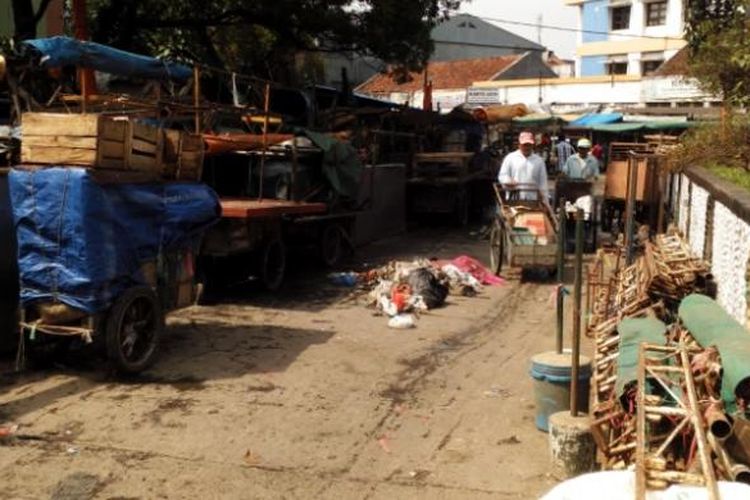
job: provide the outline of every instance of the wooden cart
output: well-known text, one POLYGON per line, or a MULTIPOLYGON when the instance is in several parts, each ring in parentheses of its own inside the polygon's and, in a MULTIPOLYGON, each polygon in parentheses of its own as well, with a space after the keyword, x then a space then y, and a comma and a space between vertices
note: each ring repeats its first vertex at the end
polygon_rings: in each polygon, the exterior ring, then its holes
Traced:
POLYGON ((411 168, 408 174, 407 185, 410 200, 409 207, 412 213, 418 214, 431 213, 451 214, 459 225, 467 225, 469 216, 470 194, 469 184, 474 180, 485 174, 481 171, 471 171, 470 166, 474 153, 466 152, 433 152, 415 154, 411 168))
POLYGON ((29 358, 36 365, 47 365, 69 348, 74 341, 81 341, 85 344, 100 342, 108 360, 115 371, 122 374, 133 374, 141 372, 152 365, 156 357, 165 325, 165 317, 169 312, 193 305, 199 297, 201 288, 195 281, 195 247, 160 255, 156 260, 142 262, 140 270, 145 283, 125 289, 113 299, 111 305, 105 310, 91 314, 59 302, 38 302, 19 307, 19 359, 29 358))
POLYGON ((610 232, 620 232, 624 224, 629 172, 632 164, 637 170, 637 178, 635 194, 636 209, 636 220, 642 220, 644 212, 648 210, 652 204, 656 203, 659 197, 659 173, 654 162, 649 161, 650 145, 643 143, 612 143, 610 146, 609 159, 606 171, 606 179, 604 195, 602 206, 602 230, 610 232))
POLYGON ((526 268, 545 268, 554 272, 556 268, 558 227, 556 218, 546 200, 546 196, 534 185, 520 184, 511 187, 498 184, 494 184, 497 207, 497 214, 490 235, 490 259, 492 271, 499 275, 503 266, 526 268))

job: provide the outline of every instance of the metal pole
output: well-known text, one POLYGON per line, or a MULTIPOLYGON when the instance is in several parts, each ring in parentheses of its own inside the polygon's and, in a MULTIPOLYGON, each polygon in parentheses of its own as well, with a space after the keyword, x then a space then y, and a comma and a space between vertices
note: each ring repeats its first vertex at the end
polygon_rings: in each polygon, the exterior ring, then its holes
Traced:
POLYGON ((556 352, 562 355, 563 347, 564 311, 564 298, 563 289, 565 262, 566 234, 566 224, 567 220, 565 208, 565 199, 561 197, 560 202, 558 219, 559 231, 558 229, 557 279, 558 283, 557 304, 557 321, 556 344, 556 352))
POLYGON ((578 417, 578 385, 581 321, 582 283, 582 277, 584 221, 584 212, 580 207, 576 213, 576 244, 575 267, 574 302, 573 317, 571 385, 570 398, 571 416, 578 417))

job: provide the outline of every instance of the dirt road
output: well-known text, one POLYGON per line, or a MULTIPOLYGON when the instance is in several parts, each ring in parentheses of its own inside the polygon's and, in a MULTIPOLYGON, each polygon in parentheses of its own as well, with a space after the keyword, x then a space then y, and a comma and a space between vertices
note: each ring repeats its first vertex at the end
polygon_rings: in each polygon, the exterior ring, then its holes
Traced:
MULTIPOLYGON (((26 499, 281 498, 383 499, 404 498, 534 498, 555 483, 548 475, 547 436, 534 428, 529 356, 554 346, 554 311, 549 302, 552 285, 509 282, 474 298, 450 297, 448 306, 421 317, 415 330, 393 330, 344 290, 327 285, 322 274, 306 275, 277 297, 236 295, 219 305, 196 307, 171 315, 160 361, 145 375, 126 382, 109 377, 101 367, 75 363, 49 371, 2 376, 0 420, 18 423, 21 438, 0 447, 0 467, 5 473, 0 486, 0 498, 26 499)), ((448 257, 467 252, 484 258, 488 244, 446 231, 431 231, 382 243, 368 248, 363 260, 420 255, 448 257)))

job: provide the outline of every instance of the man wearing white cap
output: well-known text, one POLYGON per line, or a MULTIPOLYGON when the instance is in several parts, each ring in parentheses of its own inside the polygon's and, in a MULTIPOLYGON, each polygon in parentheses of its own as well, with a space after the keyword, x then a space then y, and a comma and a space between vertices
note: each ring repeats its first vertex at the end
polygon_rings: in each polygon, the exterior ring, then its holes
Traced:
MULTIPOLYGON (((498 177, 498 182, 506 186, 511 186, 518 184, 535 185, 543 195, 545 203, 548 195, 548 185, 546 167, 541 157, 534 153, 535 138, 531 132, 521 132, 519 136, 519 146, 517 150, 508 154, 503 160, 498 177)), ((536 193, 529 191, 522 191, 518 193, 520 199, 532 200, 536 199, 536 193)))
POLYGON ((562 169, 562 173, 570 179, 583 180, 590 180, 599 176, 599 163, 596 157, 590 154, 591 146, 591 142, 585 138, 581 138, 577 144, 578 154, 569 157, 562 169))

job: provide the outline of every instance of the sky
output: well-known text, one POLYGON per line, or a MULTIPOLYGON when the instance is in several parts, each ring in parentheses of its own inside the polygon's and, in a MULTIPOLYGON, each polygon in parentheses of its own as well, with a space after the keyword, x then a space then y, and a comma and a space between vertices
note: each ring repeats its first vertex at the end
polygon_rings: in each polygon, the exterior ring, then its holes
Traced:
MULTIPOLYGON (((563 0, 473 0, 463 4, 460 11, 480 17, 539 24, 539 15, 543 16, 540 24, 544 25, 574 29, 577 27, 577 8, 565 6, 563 0)), ((561 57, 570 59, 574 58, 577 36, 576 31, 564 31, 541 28, 541 43, 561 57)), ((536 42, 538 38, 538 28, 534 26, 524 26, 506 22, 486 20, 516 34, 536 42)))

